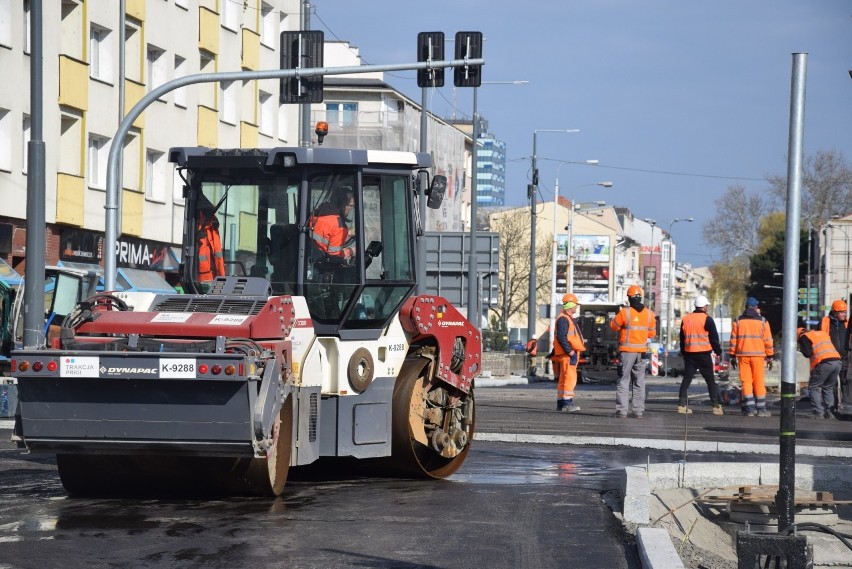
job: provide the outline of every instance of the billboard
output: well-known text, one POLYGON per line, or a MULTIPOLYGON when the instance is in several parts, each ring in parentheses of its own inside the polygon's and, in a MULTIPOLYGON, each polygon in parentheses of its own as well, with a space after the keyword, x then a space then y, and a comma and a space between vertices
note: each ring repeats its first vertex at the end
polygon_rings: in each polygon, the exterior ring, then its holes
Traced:
POLYGON ((610 265, 610 236, 604 235, 577 235, 573 240, 574 269, 573 274, 573 290, 581 304, 599 304, 612 302, 610 295, 610 284, 611 280, 610 265))

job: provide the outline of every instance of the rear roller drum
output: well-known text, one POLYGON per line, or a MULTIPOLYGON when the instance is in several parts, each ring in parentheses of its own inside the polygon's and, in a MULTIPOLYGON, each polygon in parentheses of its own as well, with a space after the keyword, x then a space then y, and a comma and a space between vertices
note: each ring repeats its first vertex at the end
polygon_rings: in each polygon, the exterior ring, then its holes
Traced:
POLYGON ((465 394, 438 380, 428 378, 429 363, 418 361, 411 365, 407 365, 395 384, 393 397, 392 442, 393 447, 392 466, 406 474, 420 477, 443 478, 449 476, 459 468, 467 456, 475 427, 473 390, 465 394))
POLYGON ((288 476, 291 457, 293 430, 293 397, 288 397, 275 421, 272 431, 272 440, 266 457, 251 459, 244 477, 248 490, 254 494, 270 496, 279 496, 283 491, 288 476))

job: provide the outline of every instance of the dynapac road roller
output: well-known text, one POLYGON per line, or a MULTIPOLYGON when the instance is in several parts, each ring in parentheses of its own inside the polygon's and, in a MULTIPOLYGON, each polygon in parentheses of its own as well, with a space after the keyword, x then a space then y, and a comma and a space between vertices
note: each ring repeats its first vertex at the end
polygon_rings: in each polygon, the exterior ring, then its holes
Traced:
POLYGON ((366 464, 409 476, 443 478, 457 470, 469 452, 475 426, 473 378, 481 367, 481 338, 476 328, 442 297, 414 294, 418 182, 424 179, 430 208, 440 205, 447 179, 428 175, 431 157, 423 153, 299 147, 260 149, 173 148, 168 155, 184 181, 185 212, 181 270, 183 293, 140 296, 100 293, 79 304, 43 348, 18 350, 12 355, 20 402, 13 437, 29 451, 55 453, 61 482, 69 493, 81 495, 169 492, 184 485, 194 490, 275 495, 282 493, 290 467, 337 460, 366 464))

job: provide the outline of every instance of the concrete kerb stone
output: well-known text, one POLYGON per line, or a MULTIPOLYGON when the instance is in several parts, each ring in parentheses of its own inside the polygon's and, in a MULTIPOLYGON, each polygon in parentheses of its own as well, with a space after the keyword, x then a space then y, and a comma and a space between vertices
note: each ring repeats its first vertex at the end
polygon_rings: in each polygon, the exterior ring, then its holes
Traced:
POLYGON ((684 566, 673 545, 667 530, 660 528, 652 528, 645 527, 637 529, 637 539, 643 568, 664 569, 683 569, 684 566))

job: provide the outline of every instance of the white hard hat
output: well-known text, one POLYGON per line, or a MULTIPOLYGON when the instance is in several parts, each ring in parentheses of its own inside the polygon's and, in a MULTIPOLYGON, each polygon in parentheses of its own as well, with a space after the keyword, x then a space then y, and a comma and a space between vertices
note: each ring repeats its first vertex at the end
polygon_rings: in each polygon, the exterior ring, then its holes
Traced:
POLYGON ((705 307, 709 305, 709 301, 706 296, 702 295, 699 296, 694 299, 694 305, 696 308, 700 308, 705 307))

